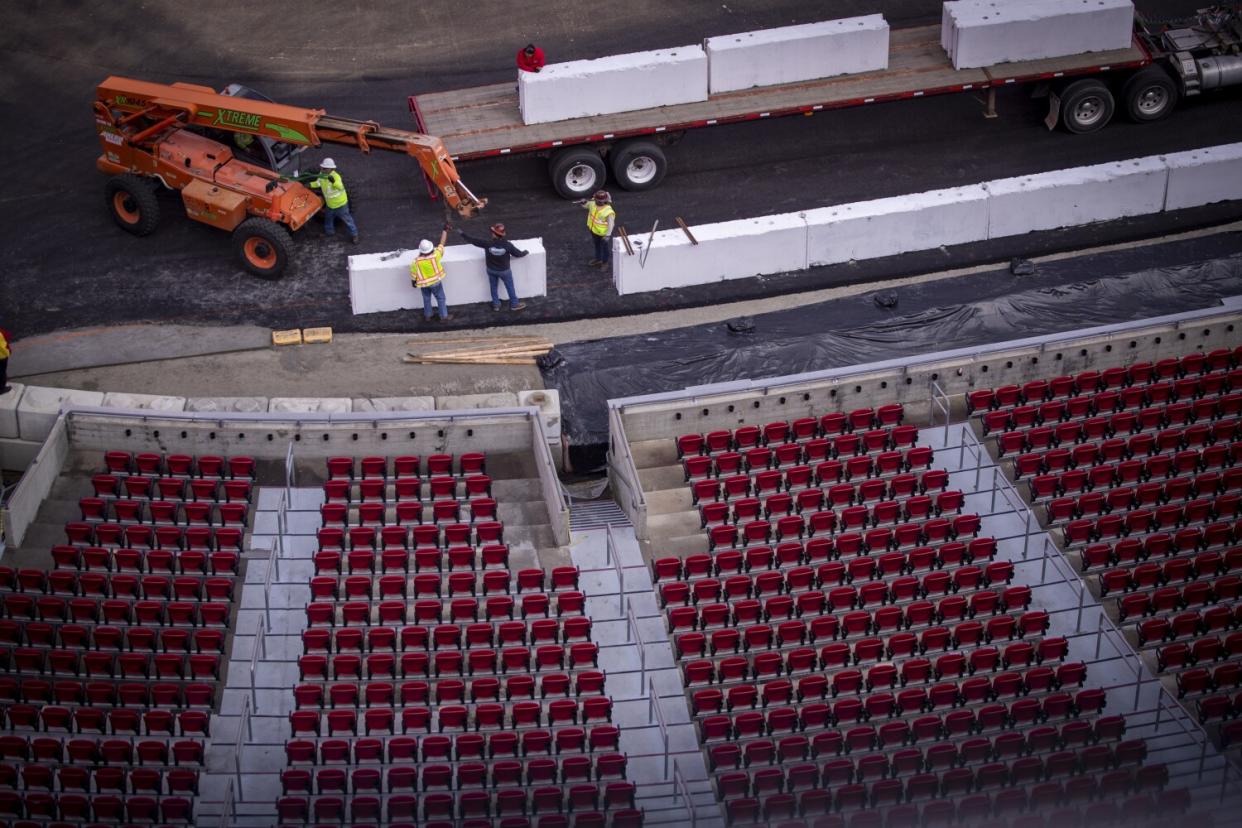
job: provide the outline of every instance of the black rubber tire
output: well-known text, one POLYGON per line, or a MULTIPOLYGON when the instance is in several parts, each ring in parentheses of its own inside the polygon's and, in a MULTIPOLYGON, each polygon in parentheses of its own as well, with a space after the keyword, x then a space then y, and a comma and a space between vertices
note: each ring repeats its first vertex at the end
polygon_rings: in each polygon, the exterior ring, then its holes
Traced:
POLYGON ((1180 97, 1180 92, 1176 82, 1160 65, 1150 65, 1135 73, 1127 80, 1122 89, 1121 98, 1129 118, 1136 123, 1151 123, 1168 117, 1176 107, 1180 97))
POLYGON ((1081 79, 1068 84, 1060 94, 1061 104, 1061 122, 1067 131, 1076 134, 1087 134, 1095 132, 1107 125, 1112 118, 1115 108, 1114 97, 1106 85, 1096 79, 1081 79))
POLYGON ((253 275, 266 279, 275 280, 283 276, 291 258, 293 243, 291 235, 284 226, 265 218, 251 217, 243 221, 233 232, 232 239, 235 252, 243 268, 253 275), (261 259, 267 259, 271 262, 265 265, 261 259))
POLYGON ((115 223, 124 230, 136 236, 147 236, 155 230, 160 218, 160 207, 155 190, 150 180, 138 175, 128 173, 111 177, 106 184, 106 203, 115 223))
POLYGON ((621 142, 612 149, 609 159, 613 181, 624 190, 637 192, 654 189, 661 183, 667 171, 667 161, 663 149, 656 143, 644 140, 621 142), (638 166, 631 167, 636 161, 638 166))
POLYGON ((607 175, 604 161, 596 151, 586 148, 569 148, 553 155, 549 160, 549 172, 553 186, 563 198, 574 200, 588 198, 596 191, 604 187, 607 175), (587 169, 595 174, 589 177, 584 174, 587 169))

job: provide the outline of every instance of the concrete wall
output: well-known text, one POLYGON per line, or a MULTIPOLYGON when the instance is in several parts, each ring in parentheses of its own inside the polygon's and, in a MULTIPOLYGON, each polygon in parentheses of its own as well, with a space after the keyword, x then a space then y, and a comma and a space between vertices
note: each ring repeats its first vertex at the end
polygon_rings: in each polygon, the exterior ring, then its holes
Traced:
POLYGON ((1165 155, 1164 159, 1169 171, 1168 183, 1164 210, 1173 210, 1242 198, 1242 142, 1165 155))
POLYGON ((620 238, 613 239, 613 281, 619 295, 806 269, 806 223, 801 214, 784 214, 698 226, 692 230, 699 244, 694 245, 680 229, 656 232, 651 241, 650 250, 644 263, 641 255, 649 237, 636 234, 630 237, 637 255, 627 256, 620 238))
POLYGON ((709 38, 703 43, 708 56, 709 88, 712 94, 761 86, 792 83, 820 78, 887 69, 889 53, 889 26, 880 13, 862 16, 709 38))
POLYGON ((988 239, 988 193, 981 184, 966 187, 928 192, 810 210, 805 213, 808 228, 807 251, 808 267, 886 256, 988 239))
POLYGON ((101 392, 70 389, 27 386, 18 403, 17 413, 19 436, 25 441, 42 441, 47 437, 61 412, 62 406, 101 406, 105 395, 101 392))
POLYGON ((1127 48, 1131 44, 1134 7, 1130 0, 960 0, 945 3, 942 21, 942 41, 956 69, 992 66, 996 64, 1127 48))
MULTIPOLYGON (((409 267, 417 254, 413 249, 386 253, 349 256, 349 270, 351 305, 354 314, 410 309, 422 310, 422 293, 411 284, 409 267)), ((490 287, 484 264, 485 250, 469 245, 446 246, 443 262, 446 274, 443 284, 450 309, 457 305, 490 302, 490 287)), ((545 296, 547 291, 546 256, 541 238, 513 240, 515 246, 528 252, 528 256, 512 259, 512 269, 518 297, 545 296)), ((502 302, 506 301, 505 288, 500 286, 502 302)))
POLYGON ((535 124, 603 114, 645 109, 707 100, 708 94, 708 58, 702 47, 695 45, 547 65, 538 73, 518 72, 519 105, 524 124, 535 124))
POLYGON ((69 455, 69 444, 65 418, 58 415, 48 429, 42 445, 3 507, 3 522, 6 539, 12 546, 20 546, 28 528, 35 520, 40 505, 50 492, 58 477, 61 469, 69 455))
POLYGON ((993 238, 1159 212, 1164 209, 1168 171, 1160 157, 1143 158, 992 181, 985 184, 989 197, 989 237, 993 238))

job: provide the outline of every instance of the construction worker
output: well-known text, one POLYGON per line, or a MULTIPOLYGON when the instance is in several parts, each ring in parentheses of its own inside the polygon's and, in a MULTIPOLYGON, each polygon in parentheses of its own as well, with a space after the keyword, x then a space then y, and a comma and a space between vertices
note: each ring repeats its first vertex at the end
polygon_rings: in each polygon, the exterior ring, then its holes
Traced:
POLYGON ((7 384, 7 365, 10 352, 9 342, 11 341, 11 335, 5 328, 0 328, 0 395, 5 394, 12 390, 7 384))
POLYGON ((325 199, 324 222, 325 235, 332 236, 335 230, 335 220, 339 216, 351 233, 351 240, 354 245, 359 244, 359 233, 348 207, 348 196, 341 177, 332 158, 324 158, 320 165, 319 177, 308 184, 312 188, 320 189, 325 199))
POLYGON ((521 258, 527 256, 529 251, 523 251, 505 239, 506 229, 504 224, 498 223, 490 226, 492 236, 490 240, 481 240, 467 234, 462 230, 457 231, 464 241, 485 250, 485 267, 490 283, 492 310, 499 311, 501 307, 499 295, 499 284, 503 282, 509 298, 509 306, 511 311, 519 311, 525 308, 526 304, 520 301, 516 293, 511 266, 511 257, 521 258))
POLYGON ((587 226, 592 238, 595 254, 588 264, 605 270, 611 263, 611 239, 615 225, 615 211, 612 206, 610 194, 604 190, 598 190, 591 200, 581 200, 576 202, 587 210, 587 226))
POLYGON ((527 44, 522 50, 518 52, 516 59, 518 70, 538 73, 546 64, 546 62, 543 50, 533 44, 527 44))
POLYGON ((421 291, 423 300, 424 321, 433 320, 432 298, 434 297, 438 305, 438 318, 442 321, 452 319, 447 310, 447 306, 443 283, 446 274, 442 262, 444 247, 450 225, 445 224, 437 246, 427 239, 420 240, 417 257, 411 262, 410 269, 413 285, 421 291))

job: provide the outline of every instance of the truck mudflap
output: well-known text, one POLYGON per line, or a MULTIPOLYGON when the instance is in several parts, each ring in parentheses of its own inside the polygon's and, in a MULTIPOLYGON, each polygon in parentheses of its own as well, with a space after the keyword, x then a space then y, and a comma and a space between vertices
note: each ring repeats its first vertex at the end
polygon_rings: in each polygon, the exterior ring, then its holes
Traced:
POLYGON ((1044 119, 1044 123, 1050 132, 1055 130, 1059 123, 1061 110, 1061 98, 1057 92, 1054 90, 1048 93, 1049 110, 1044 119))

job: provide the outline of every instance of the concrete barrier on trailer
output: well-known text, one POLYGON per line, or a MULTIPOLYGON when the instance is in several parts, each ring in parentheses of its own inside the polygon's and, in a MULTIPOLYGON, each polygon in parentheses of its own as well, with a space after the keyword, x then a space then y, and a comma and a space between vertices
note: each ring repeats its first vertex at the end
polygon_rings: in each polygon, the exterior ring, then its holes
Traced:
POLYGON ((104 396, 103 392, 70 389, 27 386, 18 404, 17 411, 19 434, 21 439, 29 441, 42 441, 47 437, 61 412, 62 405, 93 406, 102 406, 104 396))
POLYGON ((648 235, 635 234, 630 236, 636 255, 628 255, 620 239, 613 239, 613 282, 621 295, 806 269, 807 224, 801 213, 767 216, 699 226, 691 229, 698 243, 694 245, 680 229, 655 232, 647 251, 648 235))
POLYGON ((1080 225, 1138 215, 1157 213, 1164 209, 1168 170, 1160 157, 1142 158, 992 181, 985 184, 989 195, 989 238, 1019 235, 1034 231, 1080 225))
MULTIPOLYGON (((349 256, 350 297, 353 314, 359 314, 399 310, 421 310, 423 306, 421 291, 413 287, 410 277, 410 264, 418 254, 413 249, 393 252, 349 256)), ((485 250, 469 245, 446 246, 443 263, 447 275, 443 283, 448 307, 491 301, 489 281, 484 264, 485 250)), ((544 296, 547 292, 546 256, 541 237, 511 241, 518 248, 529 252, 526 257, 511 259, 516 291, 521 298, 544 296)), ((501 301, 507 304, 507 297, 503 284, 500 288, 501 301)))
POLYGON ((1023 61, 1127 48, 1132 44, 1134 7, 1131 0, 1049 0, 957 0, 945 3, 941 39, 956 69, 979 68, 1008 62, 1023 61))
POLYGON ((988 236, 988 193, 981 184, 963 187, 881 199, 810 210, 805 213, 808 228, 807 257, 809 267, 887 256, 939 247, 986 240, 988 236))
POLYGON ((518 72, 519 107, 524 124, 545 123, 590 116, 638 110, 708 100, 708 55, 700 45, 687 46, 546 65, 539 73, 518 72))
POLYGON ((711 94, 887 69, 889 54, 889 27, 881 13, 863 16, 714 37, 705 40, 704 47, 708 56, 709 88, 711 94))
POLYGON ((1164 210, 1174 210, 1242 198, 1242 142, 1165 155, 1164 160, 1169 173, 1164 210))
POLYGON ((10 391, 0 396, 0 439, 16 439, 20 436, 17 410, 26 385, 14 382, 9 382, 10 391))

